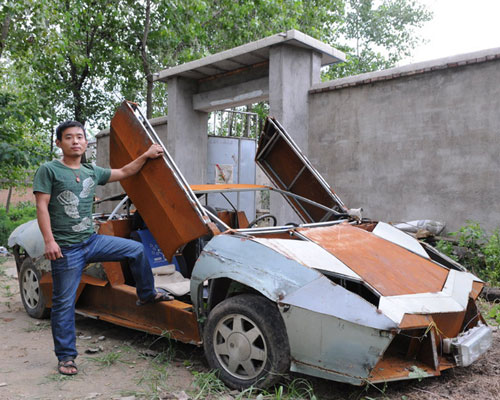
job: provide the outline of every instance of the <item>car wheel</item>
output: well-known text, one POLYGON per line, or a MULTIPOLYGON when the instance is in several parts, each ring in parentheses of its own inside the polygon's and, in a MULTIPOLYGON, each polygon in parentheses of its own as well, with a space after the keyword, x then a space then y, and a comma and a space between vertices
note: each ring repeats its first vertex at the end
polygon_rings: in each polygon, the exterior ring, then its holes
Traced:
POLYGON ((50 313, 50 309, 46 307, 46 300, 41 289, 40 284, 41 272, 33 263, 32 259, 27 257, 22 264, 19 275, 19 279, 20 291, 22 302, 26 311, 32 318, 43 319, 48 317, 50 313))
POLYGON ((204 331, 204 348, 206 357, 210 366, 219 371, 219 378, 230 388, 242 390, 251 386, 263 388, 267 387, 278 382, 283 374, 288 371, 290 364, 290 352, 288 339, 283 321, 276 305, 262 296, 251 294, 245 294, 229 298, 217 305, 210 313, 204 331))

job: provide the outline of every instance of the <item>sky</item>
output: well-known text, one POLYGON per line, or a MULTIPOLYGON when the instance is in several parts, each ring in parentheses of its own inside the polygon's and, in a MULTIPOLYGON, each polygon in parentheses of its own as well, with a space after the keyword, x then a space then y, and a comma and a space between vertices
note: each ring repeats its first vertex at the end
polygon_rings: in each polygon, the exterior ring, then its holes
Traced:
POLYGON ((410 63, 424 61, 496 47, 500 47, 500 0, 417 0, 422 4, 426 5, 428 9, 434 13, 433 19, 425 24, 423 28, 419 31, 421 35, 427 42, 417 47, 413 52, 413 56, 400 62, 399 65, 405 65, 410 63))

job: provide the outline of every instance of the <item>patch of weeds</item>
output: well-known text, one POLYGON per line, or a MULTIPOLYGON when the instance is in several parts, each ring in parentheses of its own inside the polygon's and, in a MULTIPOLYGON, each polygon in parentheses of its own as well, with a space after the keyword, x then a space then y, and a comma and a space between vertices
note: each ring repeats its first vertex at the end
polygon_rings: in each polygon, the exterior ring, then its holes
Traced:
POLYGON ((1 287, 4 292, 4 296, 9 298, 14 296, 15 293, 11 291, 11 285, 6 283, 7 284, 3 284, 1 287))
POLYGON ((439 241, 436 246, 440 251, 454 259, 460 263, 484 281, 488 281, 493 286, 500 286, 500 232, 498 229, 494 231, 489 235, 480 227, 479 223, 472 221, 467 221, 467 225, 460 228, 459 231, 448 234, 457 238, 457 242, 455 244, 445 241, 439 241))
POLYGON ((291 399, 306 399, 315 400, 317 399, 314 393, 314 390, 311 383, 305 379, 293 379, 286 387, 286 398, 291 399))
POLYGON ((58 373, 51 373, 51 374, 45 377, 43 382, 42 383, 42 384, 51 383, 64 383, 68 381, 70 381, 77 378, 79 376, 77 375, 65 375, 58 373))
POLYGON ((148 393, 142 391, 124 390, 125 391, 120 391, 120 396, 123 397, 134 397, 138 399, 149 399, 149 398, 157 400, 156 399, 159 397, 150 397, 148 394, 148 393))
POLYGON ((101 356, 93 357, 87 357, 89 360, 98 364, 103 368, 109 367, 115 364, 117 362, 122 360, 120 360, 121 356, 121 353, 115 352, 111 352, 101 356))
POLYGON ((310 382, 305 379, 297 378, 285 385, 275 386, 273 391, 266 391, 266 390, 253 387, 248 388, 240 393, 235 399, 238 400, 245 400, 254 396, 259 400, 287 400, 300 399, 317 400, 317 398, 310 382))
POLYGON ((160 353, 159 355, 162 362, 170 362, 176 355, 176 344, 174 340, 172 340, 172 334, 168 331, 163 331, 160 336, 156 338, 150 343, 148 347, 150 348, 158 342, 160 342, 160 347, 159 351, 160 353))
MULTIPOLYGON (((381 388, 374 384, 368 381, 366 381, 367 385, 364 388, 364 392, 368 392, 370 388, 372 388, 379 392, 382 397, 380 398, 383 399, 388 399, 386 392, 388 385, 386 381, 381 388)), ((360 398, 362 399, 360 400, 374 400, 378 399, 378 397, 365 396, 360 398)))
POLYGON ((6 271, 6 267, 3 265, 5 261, 3 258, 0 258, 0 277, 6 277, 7 275, 6 271))
POLYGON ((201 372, 193 371, 194 379, 194 383, 195 387, 199 390, 197 394, 193 397, 193 400, 204 399, 210 396, 220 396, 223 394, 228 392, 228 390, 224 384, 217 376, 217 371, 201 372))
POLYGON ((41 321, 43 322, 38 322, 31 324, 29 324, 31 325, 23 330, 26 332, 38 332, 50 328, 50 322, 46 321, 41 321))
POLYGON ((168 390, 167 384, 168 380, 168 358, 162 353, 161 353, 153 359, 148 367, 144 369, 143 375, 137 380, 137 385, 145 385, 146 387, 144 391, 140 393, 140 398, 153 399, 157 399, 162 398, 161 393, 168 390))
POLYGON ((486 315, 487 318, 496 322, 497 325, 500 325, 500 303, 497 303, 493 304, 486 315))
POLYGON ((10 310, 11 310, 11 303, 9 301, 5 301, 4 303, 6 307, 10 310))

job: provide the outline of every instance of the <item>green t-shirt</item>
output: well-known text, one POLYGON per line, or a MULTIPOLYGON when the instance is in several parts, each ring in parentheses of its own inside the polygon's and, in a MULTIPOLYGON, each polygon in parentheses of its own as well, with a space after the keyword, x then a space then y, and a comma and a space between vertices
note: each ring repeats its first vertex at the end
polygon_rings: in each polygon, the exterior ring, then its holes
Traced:
POLYGON ((79 170, 68 168, 57 159, 41 165, 34 176, 33 192, 39 192, 46 193, 51 195, 48 209, 50 217, 52 232, 57 243, 61 246, 65 246, 81 242, 86 239, 94 232, 92 218, 92 207, 96 185, 104 185, 110 178, 111 170, 95 166, 91 164, 82 164, 79 170))

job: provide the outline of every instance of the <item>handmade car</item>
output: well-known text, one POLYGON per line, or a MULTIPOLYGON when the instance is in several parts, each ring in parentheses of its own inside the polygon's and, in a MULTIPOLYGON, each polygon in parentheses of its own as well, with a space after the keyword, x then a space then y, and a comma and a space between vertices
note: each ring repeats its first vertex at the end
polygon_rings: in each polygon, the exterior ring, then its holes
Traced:
MULTIPOLYGON (((230 388, 265 387, 275 383, 289 371, 357 385, 440 375, 443 370, 459 366, 466 367, 483 355, 491 345, 491 332, 475 303, 485 283, 429 245, 386 223, 362 218, 359 211, 348 209, 303 154, 277 120, 268 117, 259 141, 256 161, 274 184, 273 188, 256 185, 189 185, 166 150, 164 157, 147 163, 139 174, 122 182, 127 196, 112 214, 95 218, 100 233, 135 238, 144 242, 155 274, 156 286, 175 295, 174 301, 137 307, 134 283, 126 262, 108 262, 90 265, 85 271, 78 291, 76 309, 78 313, 120 325, 203 347, 210 367, 217 369, 221 380, 230 388), (249 190, 275 190, 283 195, 303 223, 262 227, 254 226, 241 211, 232 208, 212 209, 206 205, 206 197, 215 193, 249 190)), ((28 314, 36 318, 48 316, 51 304, 50 264, 42 258, 43 243, 35 221, 12 232, 9 245, 14 247, 22 300, 28 314)), ((120 167, 160 140, 135 104, 124 101, 111 121, 110 162, 112 167, 120 167)))

